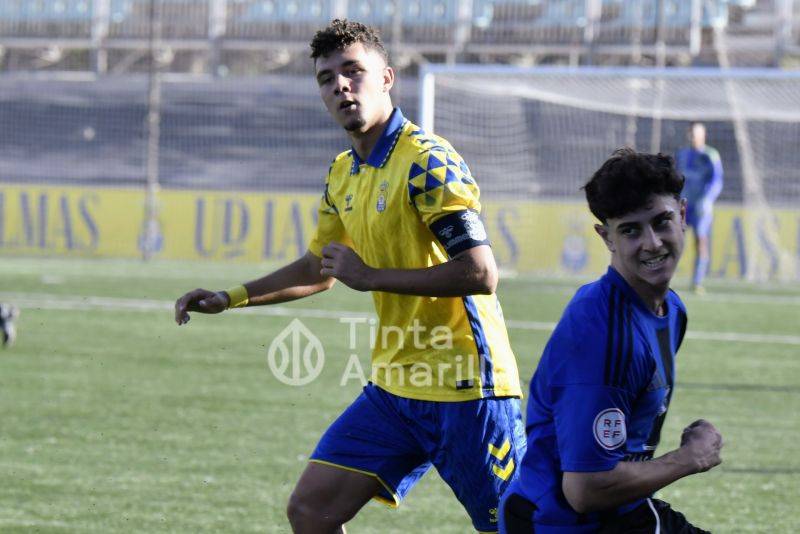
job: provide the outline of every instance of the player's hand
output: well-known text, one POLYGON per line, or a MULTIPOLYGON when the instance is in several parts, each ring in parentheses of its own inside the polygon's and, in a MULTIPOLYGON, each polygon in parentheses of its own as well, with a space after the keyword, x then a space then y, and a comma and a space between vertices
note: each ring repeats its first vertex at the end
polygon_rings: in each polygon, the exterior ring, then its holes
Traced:
POLYGON ((720 464, 722 461, 720 453, 723 445, 723 440, 721 435, 714 425, 705 420, 701 419, 694 422, 684 429, 681 438, 681 449, 687 453, 694 466, 694 472, 698 473, 706 471, 720 464))
POLYGON ((353 289, 360 291, 370 290, 370 275, 374 270, 367 266, 353 249, 341 243, 331 242, 322 249, 322 267, 319 274, 328 277, 334 277, 353 289))
POLYGON ((225 292, 213 292, 203 289, 198 288, 185 294, 176 301, 175 306, 175 320, 178 325, 186 324, 190 319, 189 311, 211 314, 219 313, 225 310, 229 304, 229 298, 225 292))

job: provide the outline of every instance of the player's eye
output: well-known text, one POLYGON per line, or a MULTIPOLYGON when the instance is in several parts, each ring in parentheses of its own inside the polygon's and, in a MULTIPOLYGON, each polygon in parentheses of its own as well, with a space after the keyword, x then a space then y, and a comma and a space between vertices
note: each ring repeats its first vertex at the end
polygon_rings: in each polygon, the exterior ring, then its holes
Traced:
POLYGON ((626 227, 625 227, 620 230, 621 235, 625 236, 626 237, 632 237, 637 236, 639 232, 637 228, 630 226, 626 227))
POLYGON ((333 79, 333 75, 329 72, 325 72, 318 75, 316 79, 319 86, 322 86, 328 83, 333 79))

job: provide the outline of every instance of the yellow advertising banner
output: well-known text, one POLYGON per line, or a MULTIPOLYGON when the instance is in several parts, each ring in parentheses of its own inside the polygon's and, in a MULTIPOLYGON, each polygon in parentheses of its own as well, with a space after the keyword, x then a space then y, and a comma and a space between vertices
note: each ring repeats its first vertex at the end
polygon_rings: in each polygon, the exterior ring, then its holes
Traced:
MULTIPOLYGON (((147 249, 153 258, 254 261, 290 261, 304 253, 315 228, 319 198, 317 194, 163 190, 158 193, 155 225, 146 233, 144 190, 137 190, 0 184, 0 255, 101 257, 140 258, 147 249)), ((604 271, 610 256, 592 227, 596 222, 583 202, 513 201, 488 201, 484 203, 483 215, 499 266, 508 270, 554 274, 596 274, 604 271)), ((710 275, 725 278, 746 277, 800 279, 800 210, 773 210, 762 213, 747 211, 738 206, 718 206, 715 211, 710 275)), ((687 275, 691 269, 693 249, 690 237, 679 274, 687 275)))

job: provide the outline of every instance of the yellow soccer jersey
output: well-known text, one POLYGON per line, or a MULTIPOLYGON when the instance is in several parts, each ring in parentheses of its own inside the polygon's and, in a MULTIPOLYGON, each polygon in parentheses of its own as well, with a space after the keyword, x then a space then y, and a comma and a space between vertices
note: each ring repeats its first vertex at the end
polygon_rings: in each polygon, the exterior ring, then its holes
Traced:
MULTIPOLYGON (((350 244, 366 264, 375 268, 418 269, 440 264, 462 251, 489 242, 480 217, 479 190, 463 160, 444 139, 425 132, 404 118, 398 107, 394 112, 381 138, 365 163, 352 150, 341 153, 331 165, 319 211, 318 227, 309 250, 319 257, 324 246, 333 240, 350 244)), ((499 302, 495 295, 476 295, 459 298, 437 298, 372 292, 379 321, 374 333, 371 382, 401 397, 438 401, 459 401, 498 396, 521 396, 517 367, 509 342, 499 302)))

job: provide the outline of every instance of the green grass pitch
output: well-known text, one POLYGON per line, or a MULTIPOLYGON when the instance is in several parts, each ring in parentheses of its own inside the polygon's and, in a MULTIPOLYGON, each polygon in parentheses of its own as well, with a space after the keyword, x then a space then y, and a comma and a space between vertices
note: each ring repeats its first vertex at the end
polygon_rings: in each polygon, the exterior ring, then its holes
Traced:
MULTIPOLYGON (((22 307, 17 345, 0 353, 0 533, 86 533, 137 532, 160 533, 289 533, 284 511, 288 496, 320 434, 358 392, 362 384, 341 378, 352 353, 366 366, 369 358, 366 335, 359 335, 356 350, 349 347, 348 328, 333 311, 362 316, 373 311, 370 297, 338 286, 330 292, 272 310, 236 310, 214 317, 195 315, 189 325, 176 327, 171 306, 176 297, 193 287, 223 288, 254 277, 274 266, 211 263, 5 259, 0 260, 0 300, 16 302, 22 307), (322 341, 326 359, 321 375, 308 386, 294 387, 278 382, 266 362, 269 344, 289 323, 296 316, 322 341)), ((708 473, 684 479, 659 493, 694 522, 716 532, 799 532, 796 504, 800 499, 800 284, 754 284, 712 282, 704 298, 682 292, 690 314, 689 334, 679 355, 677 388, 662 440, 660 453, 677 446, 681 427, 701 416, 715 423, 724 435, 723 465, 708 473)), ((519 277, 502 279, 499 292, 526 387, 549 332, 575 288, 585 280, 519 277)), ((449 489, 432 470, 395 511, 371 502, 349 526, 350 533, 470 533, 470 522, 449 489)))

